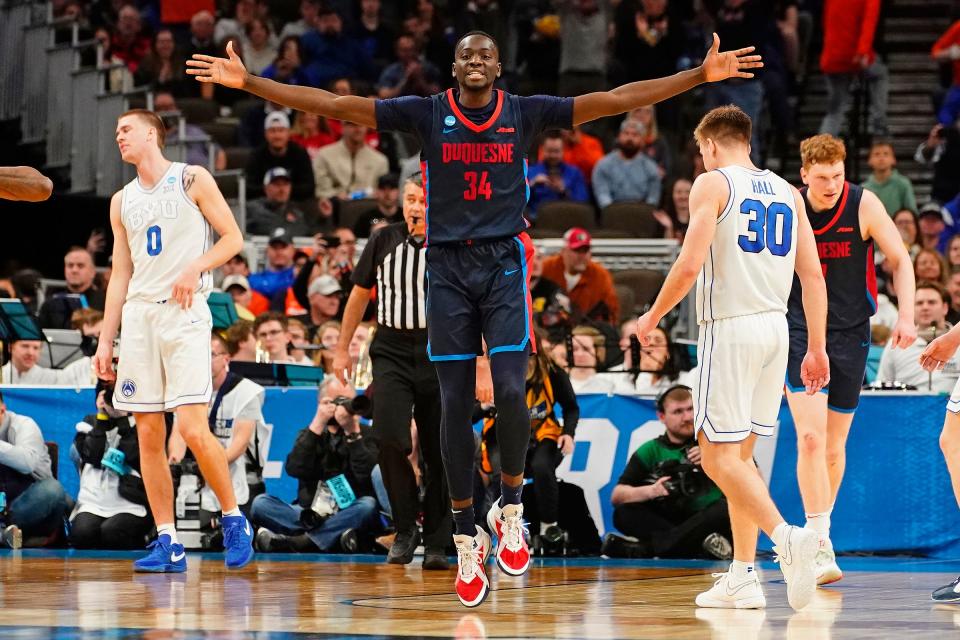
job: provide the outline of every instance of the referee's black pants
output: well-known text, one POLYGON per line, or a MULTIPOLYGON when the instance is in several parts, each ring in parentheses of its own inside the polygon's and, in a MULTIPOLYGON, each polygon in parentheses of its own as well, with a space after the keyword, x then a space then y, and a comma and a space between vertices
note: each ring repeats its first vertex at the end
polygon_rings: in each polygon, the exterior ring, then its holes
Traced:
POLYGON ((411 416, 416 422, 422 457, 421 471, 425 490, 424 505, 423 537, 425 546, 444 547, 449 545, 452 528, 447 485, 443 466, 440 441, 441 412, 440 391, 435 367, 427 357, 427 330, 398 330, 383 326, 377 329, 370 351, 373 367, 374 398, 373 409, 374 428, 379 444, 379 463, 397 531, 415 530, 419 506, 419 493, 415 475, 408 459, 412 449, 410 430, 411 416))

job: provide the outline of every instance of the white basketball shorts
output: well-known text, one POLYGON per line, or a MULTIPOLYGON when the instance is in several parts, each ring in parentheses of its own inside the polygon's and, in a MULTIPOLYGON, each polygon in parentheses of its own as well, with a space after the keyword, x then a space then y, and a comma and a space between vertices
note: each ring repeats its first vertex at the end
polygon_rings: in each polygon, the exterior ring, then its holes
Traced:
POLYGON ((752 434, 767 436, 773 435, 781 403, 789 351, 787 322, 783 312, 767 312, 718 320, 699 325, 698 366, 693 379, 696 435, 703 431, 710 442, 740 442, 752 434))
POLYGON ((208 404, 212 392, 210 342, 212 326, 212 318, 204 296, 196 296, 190 309, 183 310, 173 299, 163 303, 128 301, 123 306, 116 388, 114 392, 114 406, 118 409, 136 412, 160 412, 187 404, 208 404))

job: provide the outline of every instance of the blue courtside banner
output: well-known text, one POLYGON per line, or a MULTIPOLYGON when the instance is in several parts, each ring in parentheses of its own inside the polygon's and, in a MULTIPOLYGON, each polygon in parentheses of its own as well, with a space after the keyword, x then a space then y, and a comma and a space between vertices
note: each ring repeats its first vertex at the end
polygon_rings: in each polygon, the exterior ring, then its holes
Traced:
MULTIPOLYGON (((945 410, 946 397, 917 394, 864 394, 855 418, 847 450, 846 474, 832 518, 834 546, 841 551, 908 551, 940 557, 960 556, 960 515, 937 441, 945 410)), ((574 453, 563 461, 557 475, 582 487, 592 513, 601 531, 613 529, 609 497, 630 455, 644 442, 663 433, 652 399, 622 396, 588 395, 579 397, 581 416, 574 453)), ((69 494, 76 496, 79 476, 68 455, 77 422, 95 409, 93 389, 36 388, 2 387, 9 410, 35 418, 47 439, 60 445, 59 477, 69 494)), ((283 463, 299 431, 310 423, 316 409, 316 390, 304 388, 267 388, 264 414, 271 431, 265 474, 268 492, 288 501, 296 496, 296 481, 283 474, 283 463)), ((788 521, 802 524, 804 515, 796 480, 796 438, 792 421, 784 403, 776 436, 758 441, 755 458, 775 500, 788 521)), ((770 544, 764 537, 761 546, 770 544)))

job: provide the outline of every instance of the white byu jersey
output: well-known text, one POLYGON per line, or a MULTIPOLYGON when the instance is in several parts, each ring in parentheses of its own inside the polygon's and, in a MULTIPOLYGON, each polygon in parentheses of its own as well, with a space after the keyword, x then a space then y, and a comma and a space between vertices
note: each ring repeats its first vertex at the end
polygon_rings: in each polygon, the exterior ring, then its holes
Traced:
POLYGON ((730 192, 728 203, 717 221, 716 233, 709 252, 699 276, 696 301, 698 322, 703 323, 721 319, 774 311, 785 313, 794 277, 798 220, 793 190, 785 180, 768 170, 758 170, 732 165, 717 170, 726 178, 730 192))
MULTIPOLYGON (((172 298, 174 285, 185 267, 208 250, 213 245, 213 236, 211 228, 196 204, 183 190, 183 172, 187 165, 175 161, 151 190, 144 189, 137 178, 125 185, 122 192, 121 219, 126 231, 133 264, 133 273, 128 289, 127 300, 159 302, 172 298)), ((212 289, 212 278, 210 272, 203 272, 198 280, 195 293, 206 294, 212 289)))

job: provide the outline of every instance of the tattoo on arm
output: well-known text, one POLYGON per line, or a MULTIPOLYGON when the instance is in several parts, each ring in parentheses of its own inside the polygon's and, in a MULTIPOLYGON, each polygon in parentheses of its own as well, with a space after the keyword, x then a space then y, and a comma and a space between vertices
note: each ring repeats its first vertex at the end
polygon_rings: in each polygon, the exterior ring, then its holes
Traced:
POLYGON ((193 184, 195 180, 195 173, 187 168, 183 173, 182 180, 183 189, 185 193, 189 191, 193 184))

